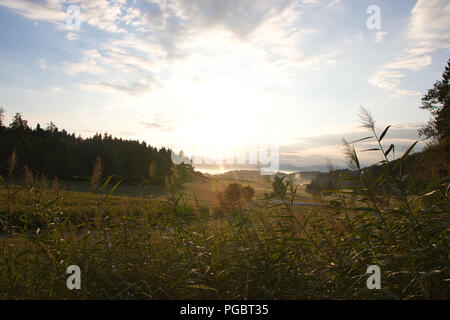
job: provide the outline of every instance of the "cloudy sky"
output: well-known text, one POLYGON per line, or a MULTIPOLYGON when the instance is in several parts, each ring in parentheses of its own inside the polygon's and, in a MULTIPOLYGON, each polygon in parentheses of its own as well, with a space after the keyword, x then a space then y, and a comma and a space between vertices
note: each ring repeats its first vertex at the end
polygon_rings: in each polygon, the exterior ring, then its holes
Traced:
MULTIPOLYGON (((380 130, 387 124, 392 124, 392 133, 386 143, 396 143, 398 151, 417 139, 417 130, 427 119, 427 113, 419 109, 421 96, 440 78, 450 52, 450 0, 295 0, 126 0, 46 1, 0 0, 0 105, 6 109, 8 118, 20 111, 31 125, 44 125, 51 120, 59 127, 86 137, 98 132, 107 132, 120 137, 142 140, 156 146, 165 146, 213 157, 233 148, 268 143, 280 145, 282 163, 300 166, 323 165, 328 157, 338 165, 343 164, 341 137, 351 139, 365 136, 365 132, 359 127, 357 113, 361 105, 367 107, 375 117, 380 130), (375 12, 367 9, 374 4, 380 9, 379 28, 368 27, 367 20, 374 26, 375 12), (80 6, 79 29, 76 14, 71 5, 80 6)), ((364 160, 368 163, 376 159, 366 154, 364 160)))

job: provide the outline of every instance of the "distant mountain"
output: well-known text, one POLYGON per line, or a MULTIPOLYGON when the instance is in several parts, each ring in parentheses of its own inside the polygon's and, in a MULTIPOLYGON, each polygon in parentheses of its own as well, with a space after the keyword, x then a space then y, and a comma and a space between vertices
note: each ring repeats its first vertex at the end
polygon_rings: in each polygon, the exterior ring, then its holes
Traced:
POLYGON ((302 171, 289 173, 279 172, 273 175, 261 175, 261 172, 257 170, 231 170, 219 175, 224 178, 237 179, 243 179, 241 180, 248 179, 254 180, 265 179, 274 179, 275 176, 284 177, 293 183, 308 184, 319 175, 323 174, 323 172, 317 171, 302 171))
POLYGON ((280 164, 279 169, 279 171, 284 172, 299 172, 316 171, 327 172, 329 168, 325 165, 321 165, 301 166, 301 167, 288 164, 280 164))
POLYGON ((232 171, 228 171, 222 174, 221 175, 225 177, 239 178, 242 179, 259 179, 262 177, 263 177, 260 172, 261 171, 255 170, 230 170, 232 171))
MULTIPOLYGON (((394 172, 399 175, 401 171, 405 179, 401 182, 409 185, 409 190, 416 192, 420 192, 426 184, 448 177, 449 168, 448 145, 441 146, 433 146, 409 155, 400 163, 400 158, 391 161, 391 165, 394 169, 394 172)), ((313 178, 307 192, 313 192, 325 189, 335 189, 339 186, 342 188, 346 188, 359 186, 359 182, 354 180, 344 179, 349 176, 358 177, 360 173, 356 170, 346 169, 338 169, 331 172, 320 172, 313 178)), ((374 164, 363 169, 365 178, 369 185, 384 173, 385 175, 385 170, 381 164, 374 164)), ((391 187, 387 184, 381 185, 377 184, 377 188, 384 187, 386 191, 391 187)))
MULTIPOLYGON (((315 171, 326 172, 328 171, 328 167, 325 165, 321 165, 301 166, 301 167, 290 164, 280 164, 278 171, 286 173, 315 171)), ((234 171, 254 171, 259 172, 259 171, 256 165, 231 165, 229 166, 225 165, 225 170, 234 171)), ((202 170, 219 170, 219 166, 215 164, 213 165, 204 165, 206 164, 196 165, 194 164, 195 169, 202 170)))

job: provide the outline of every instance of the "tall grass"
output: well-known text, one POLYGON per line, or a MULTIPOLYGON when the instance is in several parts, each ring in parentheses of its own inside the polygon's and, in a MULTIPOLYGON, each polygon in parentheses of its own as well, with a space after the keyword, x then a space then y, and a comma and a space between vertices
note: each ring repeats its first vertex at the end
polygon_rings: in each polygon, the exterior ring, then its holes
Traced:
POLYGON ((281 181, 274 194, 283 203, 275 205, 268 198, 265 204, 235 210, 221 219, 213 219, 201 214, 201 208, 193 198, 184 192, 179 192, 166 200, 131 199, 112 195, 120 182, 119 178, 101 176, 101 161, 97 162, 91 180, 95 193, 82 195, 61 190, 28 173, 27 183, 23 187, 14 186, 1 177, 4 188, 1 197, 0 215, 3 236, 0 240, 0 299, 308 299, 448 299, 449 275, 448 264, 449 178, 430 182, 428 189, 419 194, 415 193, 413 177, 402 174, 401 165, 412 149, 396 160, 389 160, 393 147, 384 148, 382 143, 388 132, 389 126, 378 136, 372 116, 363 110, 363 123, 370 132, 378 147, 366 152, 381 152, 384 173, 374 179, 369 179, 352 144, 346 143, 346 156, 359 175, 346 177, 359 183, 357 187, 344 190, 328 190, 335 196, 320 207, 298 208, 293 205, 297 189, 288 182, 281 181), (74 263, 81 268, 82 290, 68 290, 66 286, 66 267, 74 263), (367 266, 377 264, 382 270, 381 290, 370 290, 366 288, 367 266))

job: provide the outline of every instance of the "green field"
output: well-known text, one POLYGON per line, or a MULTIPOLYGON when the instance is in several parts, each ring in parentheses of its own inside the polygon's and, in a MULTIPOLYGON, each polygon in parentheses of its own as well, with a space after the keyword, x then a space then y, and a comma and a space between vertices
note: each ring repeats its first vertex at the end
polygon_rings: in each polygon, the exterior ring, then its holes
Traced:
POLYGON ((405 195, 384 195, 384 201, 370 200, 364 188, 351 192, 343 190, 325 198, 315 198, 282 181, 280 194, 274 193, 269 180, 245 178, 236 182, 253 185, 256 197, 242 206, 225 212, 218 210, 217 193, 239 177, 224 176, 199 177, 184 186, 184 190, 173 194, 151 195, 136 189, 132 196, 121 195, 131 191, 130 186, 120 186, 111 193, 114 183, 105 179, 95 184, 77 185, 86 192, 68 191, 64 183, 53 184, 35 177, 20 185, 5 184, 0 192, 2 235, 0 239, 0 299, 320 299, 448 299, 448 191, 444 188, 445 182, 438 181, 424 196, 405 195), (382 286, 380 290, 370 290, 366 287, 367 267, 374 264, 381 266, 382 286), (68 265, 78 265, 81 271, 81 290, 69 290, 66 285, 68 265), (293 200, 322 203, 321 207, 291 206, 293 200), (264 195, 272 190, 271 198, 264 200, 264 195), (273 199, 281 200, 282 204, 272 204, 273 199))

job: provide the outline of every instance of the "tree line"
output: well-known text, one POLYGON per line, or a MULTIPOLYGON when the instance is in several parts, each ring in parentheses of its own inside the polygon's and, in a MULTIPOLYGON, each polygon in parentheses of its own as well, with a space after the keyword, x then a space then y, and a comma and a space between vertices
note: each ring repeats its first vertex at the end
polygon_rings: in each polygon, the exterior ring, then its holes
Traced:
POLYGON ((171 176, 173 172, 173 164, 171 158, 171 150, 164 148, 158 149, 139 141, 114 138, 107 133, 102 134, 98 133, 89 138, 83 138, 65 130, 59 130, 54 123, 50 122, 46 128, 41 128, 40 123, 33 129, 29 127, 27 120, 23 120, 21 113, 16 113, 8 127, 4 123, 5 110, 0 107, 0 173, 5 174, 11 164, 10 160, 13 153, 15 154, 15 167, 20 170, 27 167, 31 170, 38 172, 50 178, 57 178, 67 180, 82 180, 86 177, 91 175, 94 164, 98 156, 102 161, 104 175, 117 175, 122 177, 125 182, 131 182, 140 178, 152 176, 153 184, 163 184, 166 178, 171 176))
MULTIPOLYGON (((426 142, 427 146, 424 150, 415 154, 411 154, 397 169, 411 174, 415 177, 414 186, 410 185, 408 189, 419 191, 425 189, 424 185, 430 182, 433 177, 441 179, 448 176, 449 165, 450 133, 450 59, 449 59, 442 75, 442 79, 435 82, 433 88, 428 90, 426 94, 422 97, 422 103, 420 108, 426 110, 430 113, 430 118, 426 124, 418 131, 419 135, 426 142)), ((354 179, 348 179, 348 177, 356 178, 357 174, 356 170, 346 169, 339 170, 331 170, 327 173, 319 173, 306 188, 307 193, 329 195, 326 190, 335 190, 339 188, 355 188, 358 182, 354 179)), ((369 181, 375 181, 383 171, 381 164, 375 164, 363 170, 369 181)), ((388 186, 379 186, 387 191, 391 191, 388 186)), ((395 166, 397 159, 392 162, 395 166)), ((404 183, 411 183, 411 181, 404 181, 404 183)), ((410 174, 406 177, 410 179, 410 174)))

